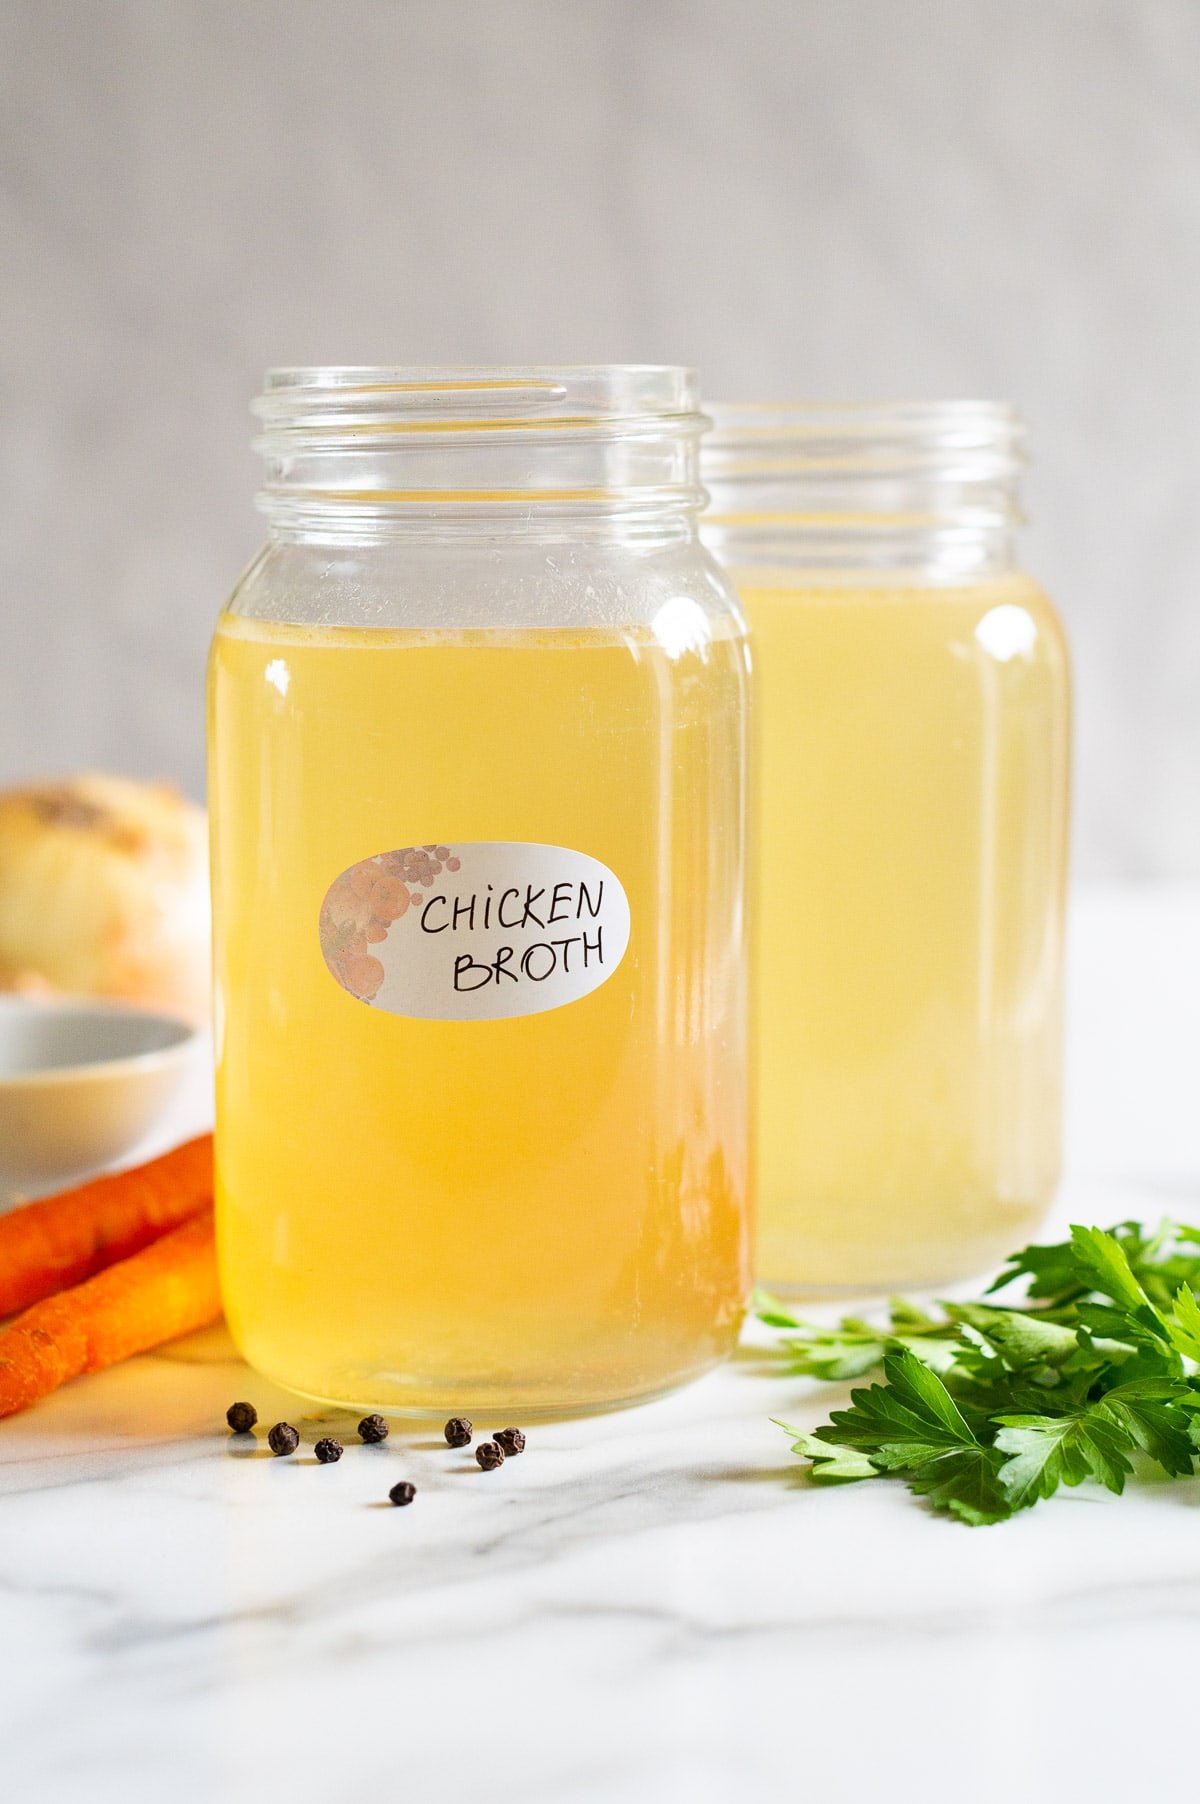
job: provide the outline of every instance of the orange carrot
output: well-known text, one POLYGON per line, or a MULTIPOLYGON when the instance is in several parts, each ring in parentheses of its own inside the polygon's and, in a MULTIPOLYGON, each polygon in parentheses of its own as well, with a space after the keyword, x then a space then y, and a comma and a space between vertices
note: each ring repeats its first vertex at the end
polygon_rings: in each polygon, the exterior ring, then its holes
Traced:
POLYGON ((0 1318, 5 1317, 132 1255, 212 1203, 212 1137, 205 1134, 142 1166, 101 1177, 65 1192, 16 1209, 0 1217, 0 1318))
POLYGON ((119 1262, 84 1283, 34 1305, 0 1331, 0 1417, 16 1413, 78 1375, 102 1369, 216 1319, 221 1312, 211 1211, 178 1227, 132 1257, 119 1262))

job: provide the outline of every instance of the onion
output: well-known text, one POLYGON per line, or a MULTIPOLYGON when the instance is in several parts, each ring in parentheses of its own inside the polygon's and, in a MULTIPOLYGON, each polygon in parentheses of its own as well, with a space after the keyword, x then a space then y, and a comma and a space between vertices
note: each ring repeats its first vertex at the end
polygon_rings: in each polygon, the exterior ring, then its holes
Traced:
POLYGON ((210 985, 210 926, 205 813, 169 786, 93 774, 0 792, 0 989, 82 994, 134 1001, 196 1022, 208 1019, 210 985))

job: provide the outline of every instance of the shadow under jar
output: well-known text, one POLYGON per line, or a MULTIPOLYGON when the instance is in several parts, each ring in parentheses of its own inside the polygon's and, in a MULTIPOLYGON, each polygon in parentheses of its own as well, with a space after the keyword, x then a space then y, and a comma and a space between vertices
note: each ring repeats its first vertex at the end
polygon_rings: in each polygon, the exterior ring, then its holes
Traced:
POLYGON ((227 1320, 244 1355, 264 1373, 317 1400, 402 1413, 488 1412, 516 1419, 623 1404, 691 1379, 730 1351, 749 1286, 745 909, 747 648, 735 597, 697 540, 699 416, 693 374, 676 368, 514 369, 318 369, 273 372, 259 401, 269 539, 241 580, 217 628, 208 677, 216 970, 218 1239, 227 1320))
POLYGON ((761 1279, 779 1290, 820 1294, 931 1285, 975 1274, 1002 1258, 1038 1226, 1057 1186, 1060 1151, 1062 937, 1068 813, 1069 675, 1064 635, 1045 595, 1013 562, 1022 426, 1009 408, 983 402, 852 407, 717 407, 702 466, 711 501, 702 536, 732 575, 751 621, 760 719, 757 1048, 761 1279))

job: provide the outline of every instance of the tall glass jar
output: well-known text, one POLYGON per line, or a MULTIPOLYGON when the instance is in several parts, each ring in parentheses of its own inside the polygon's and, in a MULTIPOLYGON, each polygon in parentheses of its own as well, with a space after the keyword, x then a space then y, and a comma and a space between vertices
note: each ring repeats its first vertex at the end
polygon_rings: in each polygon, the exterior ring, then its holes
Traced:
POLYGON ((1054 611, 1036 584, 1013 564, 1022 427, 1006 406, 963 402, 865 407, 718 407, 702 470, 713 499, 703 536, 734 577, 752 625, 761 718, 761 852, 757 1018, 761 1277, 780 1289, 821 1293, 938 1284, 988 1267, 1035 1229, 1051 1199, 1059 1172, 1062 931, 1068 808, 1069 695, 1067 649, 1054 611))
POLYGON ((260 400, 268 540, 237 586, 215 634, 209 686, 216 962, 218 1233, 229 1326, 246 1357, 262 1371, 314 1399, 399 1412, 478 1410, 486 1420, 620 1404, 690 1379, 729 1352, 748 1287, 747 1005, 744 935, 747 646, 735 598, 697 540, 699 415, 693 373, 672 367, 306 370, 273 371, 260 400))

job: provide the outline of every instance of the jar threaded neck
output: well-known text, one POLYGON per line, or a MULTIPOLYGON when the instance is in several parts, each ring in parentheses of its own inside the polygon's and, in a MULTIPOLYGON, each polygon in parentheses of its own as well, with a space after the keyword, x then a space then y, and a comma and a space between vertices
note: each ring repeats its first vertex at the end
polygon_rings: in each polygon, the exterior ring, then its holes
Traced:
POLYGON ((778 406, 718 405, 711 408, 714 428, 704 447, 700 468, 711 498, 701 531, 706 545, 730 567, 844 572, 849 579, 883 570, 910 570, 948 580, 998 571, 1010 566, 1021 515, 1016 485, 1024 465, 1022 421, 1012 408, 1000 403, 966 400, 912 403, 778 406))
POLYGON ((277 531, 358 538, 397 531, 538 535, 569 523, 584 530, 690 534, 704 499, 698 472, 698 442, 708 423, 699 411, 696 372, 677 366, 602 365, 493 368, 308 368, 271 371, 253 409, 263 426, 255 444, 266 460, 267 475, 257 503, 277 531))

